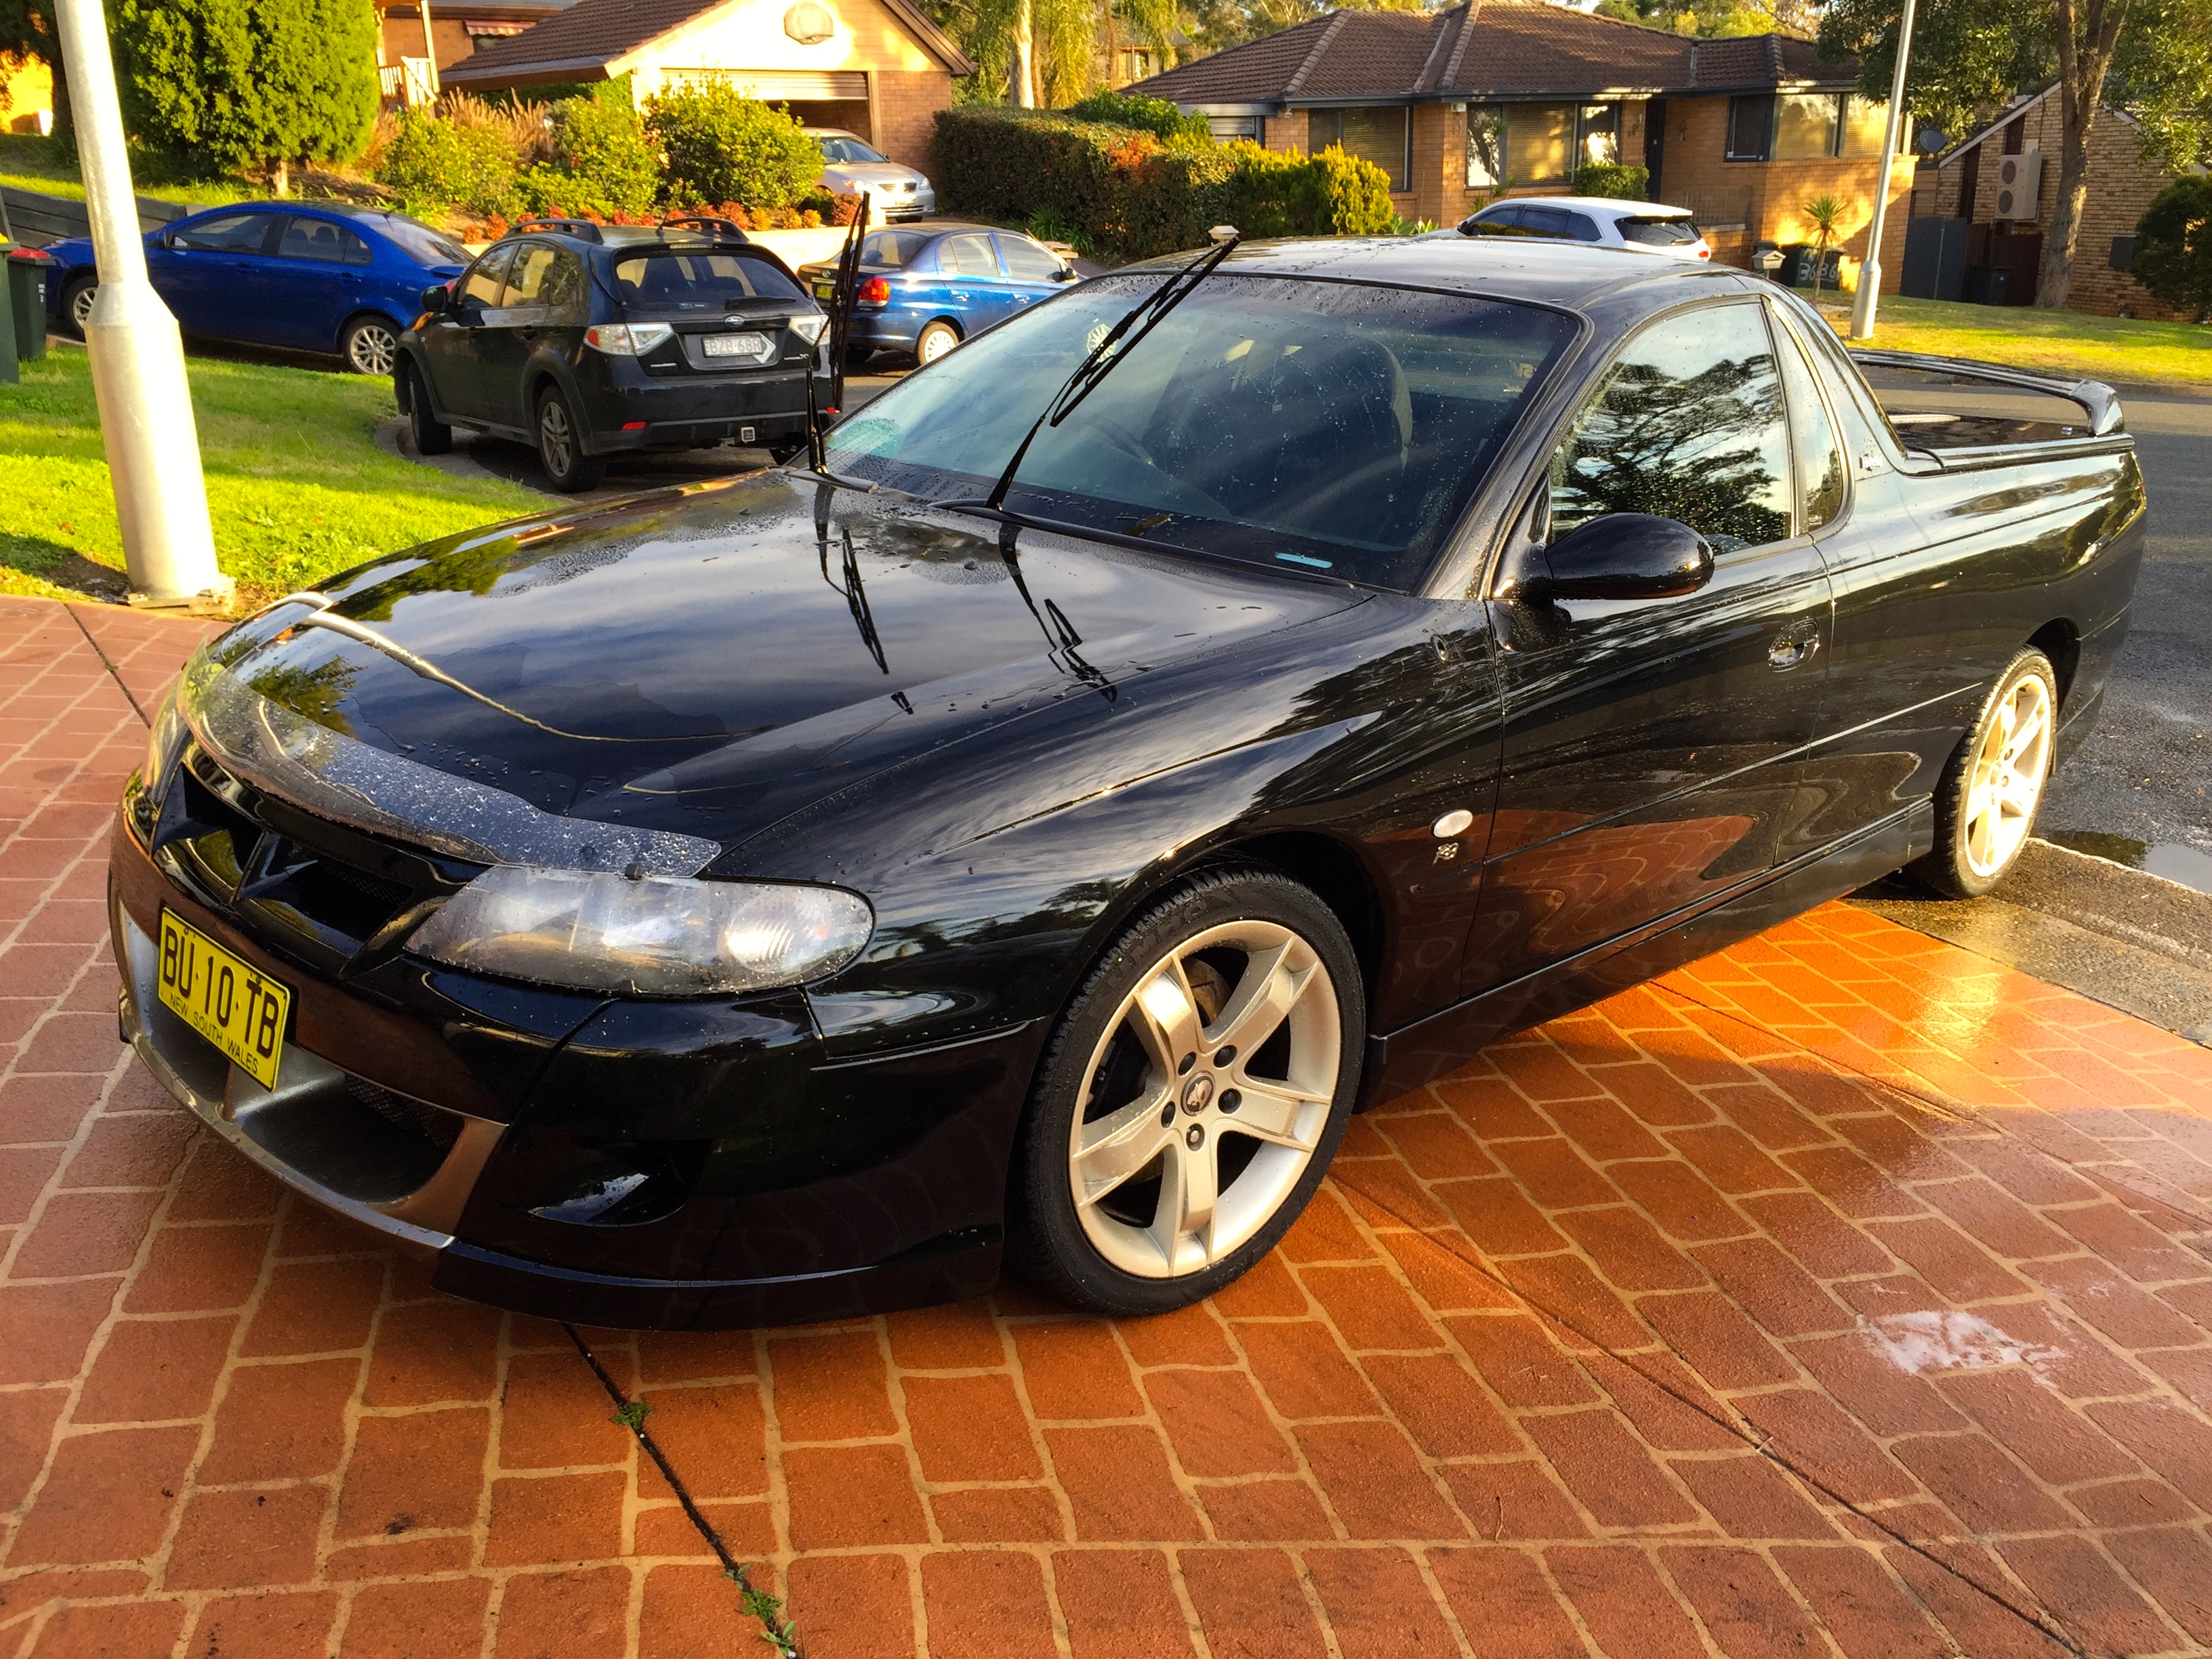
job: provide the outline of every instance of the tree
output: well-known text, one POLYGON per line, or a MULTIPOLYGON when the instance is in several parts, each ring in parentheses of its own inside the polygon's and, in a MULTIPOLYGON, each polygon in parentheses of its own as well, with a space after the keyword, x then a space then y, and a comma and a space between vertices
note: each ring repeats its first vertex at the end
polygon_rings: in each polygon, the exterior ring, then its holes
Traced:
POLYGON ((1808 0, 1600 0, 1595 9, 1600 15, 1687 35, 1709 38, 1759 34, 1776 32, 1808 35, 1817 25, 1817 14, 1808 0))
MULTIPOLYGON (((1911 55, 1907 100, 1916 116, 1957 137, 1992 118, 2010 98, 2057 84, 2062 143, 2054 205, 2044 246, 2035 302, 2044 307, 2065 306, 2087 191, 2087 144, 2103 106, 2124 106, 2135 117, 2146 159, 2180 172, 2212 155, 2212 0, 1925 0, 1919 8, 1911 55)), ((1858 55, 1862 94, 1887 99, 1895 60, 1899 0, 1834 0, 1821 23, 1820 40, 1824 56, 1858 55)))
POLYGON ((2212 319, 2212 178, 2199 176, 2179 179, 2156 197, 2136 225, 2136 243, 2130 273, 2161 301, 2190 311, 2199 325, 2212 319))
POLYGON ((195 171, 258 172, 280 198, 288 193, 289 169, 297 161, 349 160, 367 145, 380 100, 375 69, 377 24, 371 0, 119 0, 111 13, 111 32, 126 125, 136 140, 195 171))
POLYGON ((1832 193, 1824 192, 1799 204, 1797 215, 1813 227, 1815 237, 1813 287, 1814 300, 1818 299, 1821 285, 1821 273, 1826 251, 1839 240, 1840 222, 1846 213, 1843 202, 1832 193))

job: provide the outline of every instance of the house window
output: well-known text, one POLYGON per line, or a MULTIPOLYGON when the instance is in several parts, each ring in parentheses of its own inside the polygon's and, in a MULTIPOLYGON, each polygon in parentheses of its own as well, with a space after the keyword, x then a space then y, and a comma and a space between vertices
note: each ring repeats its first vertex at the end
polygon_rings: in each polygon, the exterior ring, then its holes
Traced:
POLYGON ((1216 141, 1224 143, 1243 140, 1258 143, 1261 136, 1262 118, 1256 116, 1230 116, 1211 115, 1206 118, 1211 135, 1216 141))
POLYGON ((1840 100, 1833 94, 1784 94, 1776 97, 1771 158, 1778 161, 1823 158, 1835 155, 1840 100))
POLYGON ((1725 155, 1726 160, 1763 161, 1770 159, 1775 100, 1772 94, 1748 94, 1730 98, 1725 155))
POLYGON ((1125 82, 1149 77, 1153 72, 1151 51, 1148 47, 1122 48, 1120 52, 1120 75, 1125 82))
POLYGON ((1508 179, 1506 139, 1507 124, 1504 106, 1493 104, 1470 104, 1468 107, 1468 125, 1466 151, 1466 184, 1468 188, 1499 189, 1508 179))
POLYGON ((1507 150, 1511 165, 1510 182, 1518 186, 1565 182, 1571 175, 1577 112, 1574 106, 1515 105, 1509 106, 1507 120, 1507 150))
POLYGON ((1872 100, 1853 94, 1845 99, 1840 153, 1845 156, 1880 156, 1887 142, 1889 106, 1887 100, 1872 100))
POLYGON ((1389 176, 1391 190, 1401 192, 1410 189, 1410 108, 1402 105, 1310 111, 1309 117, 1309 149, 1316 154, 1334 144, 1352 155, 1374 162, 1389 176))
POLYGON ((1609 103, 1582 106, 1578 114, 1577 164, 1616 165, 1620 160, 1620 105, 1609 103))

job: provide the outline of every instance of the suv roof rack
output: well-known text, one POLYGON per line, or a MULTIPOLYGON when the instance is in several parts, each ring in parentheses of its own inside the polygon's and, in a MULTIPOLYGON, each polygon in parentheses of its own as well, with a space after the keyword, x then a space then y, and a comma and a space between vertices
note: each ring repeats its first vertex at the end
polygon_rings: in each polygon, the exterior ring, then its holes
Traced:
POLYGON ((527 218, 513 225, 510 234, 529 232, 547 232, 570 235, 595 243, 604 241, 600 226, 589 221, 570 217, 545 216, 527 218))
POLYGON ((751 240, 742 228, 730 219, 711 216, 685 215, 663 218, 658 228, 664 232, 672 228, 702 230, 720 238, 727 237, 741 243, 750 243, 751 240))

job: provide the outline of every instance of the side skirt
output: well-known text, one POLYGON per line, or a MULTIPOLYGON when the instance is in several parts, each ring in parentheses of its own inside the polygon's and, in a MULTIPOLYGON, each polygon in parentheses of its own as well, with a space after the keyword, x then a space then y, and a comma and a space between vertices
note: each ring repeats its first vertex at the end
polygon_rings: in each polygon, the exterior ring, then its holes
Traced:
POLYGON ((1837 845, 1763 874, 1748 886, 1661 919, 1646 927, 1490 990, 1395 1032, 1369 1037, 1358 1111, 1415 1088, 1468 1064, 1486 1044, 1503 1036, 1538 1024, 1721 950, 1825 902, 1894 872, 1929 852, 1934 845, 1933 801, 1922 800, 1837 845))

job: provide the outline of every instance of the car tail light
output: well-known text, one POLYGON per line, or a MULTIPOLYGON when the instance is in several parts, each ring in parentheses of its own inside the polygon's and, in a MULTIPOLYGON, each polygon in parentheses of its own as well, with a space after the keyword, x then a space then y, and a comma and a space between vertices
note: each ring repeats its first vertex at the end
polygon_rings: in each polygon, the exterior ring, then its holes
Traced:
POLYGON ((671 325, 663 323, 643 324, 609 324, 589 326, 585 332, 585 343, 592 348, 609 356, 644 356, 672 337, 675 331, 671 325))
POLYGON ((1697 257, 1702 260, 1710 260, 1711 254, 1710 247, 1702 246, 1698 249, 1697 257))
POLYGON ((891 295, 887 278, 877 276, 869 279, 861 286, 857 296, 858 304, 886 305, 891 295))

